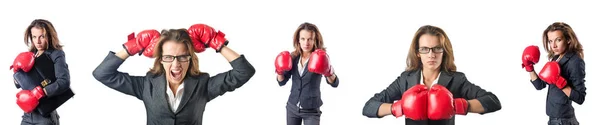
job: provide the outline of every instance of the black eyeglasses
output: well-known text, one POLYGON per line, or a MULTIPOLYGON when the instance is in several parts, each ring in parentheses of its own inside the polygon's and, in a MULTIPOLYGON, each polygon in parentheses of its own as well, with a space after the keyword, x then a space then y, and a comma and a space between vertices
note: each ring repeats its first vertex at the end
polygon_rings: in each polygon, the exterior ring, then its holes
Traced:
POLYGON ((428 54, 432 49, 434 53, 442 53, 444 52, 444 48, 442 47, 435 47, 431 48, 427 47, 421 47, 418 49, 419 53, 424 54, 428 54))
POLYGON ((162 61, 165 62, 173 62, 176 58, 178 62, 188 62, 190 60, 191 56, 189 55, 171 56, 173 55, 163 55, 161 58, 162 61))

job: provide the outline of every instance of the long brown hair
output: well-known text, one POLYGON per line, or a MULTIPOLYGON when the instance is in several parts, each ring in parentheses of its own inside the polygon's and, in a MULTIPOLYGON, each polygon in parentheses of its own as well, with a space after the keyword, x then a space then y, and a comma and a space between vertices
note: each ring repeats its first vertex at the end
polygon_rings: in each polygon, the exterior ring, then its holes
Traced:
POLYGON ((583 48, 572 28, 567 24, 563 22, 556 22, 547 27, 547 28, 543 33, 543 43, 545 51, 549 54, 546 56, 550 59, 554 56, 554 52, 550 50, 552 49, 551 48, 548 44, 549 40, 548 39, 548 32, 555 31, 561 31, 564 38, 567 42, 567 48, 565 49, 565 53, 568 52, 572 52, 576 53, 583 59, 584 57, 583 48))
POLYGON ((302 50, 300 45, 299 38, 300 31, 305 30, 311 31, 314 33, 315 37, 315 41, 313 49, 310 51, 312 52, 317 49, 327 50, 326 49, 324 46, 323 39, 321 34, 319 30, 315 25, 311 23, 305 22, 306 23, 302 23, 297 29, 294 34, 293 44, 295 49, 291 54, 292 57, 302 56, 302 50))
POLYGON ((59 41, 57 33, 52 23, 47 20, 43 19, 35 19, 27 28, 24 34, 24 43, 29 46, 29 51, 33 53, 36 49, 34 44, 33 43, 31 31, 32 28, 37 28, 42 29, 42 30, 45 34, 46 38, 48 42, 47 49, 62 50, 63 45, 60 45, 60 41, 59 41))
POLYGON ((448 72, 456 72, 456 66, 454 62, 453 48, 449 39, 445 32, 440 28, 435 26, 427 25, 420 27, 415 34, 412 41, 407 58, 407 64, 406 71, 412 71, 421 69, 423 65, 420 58, 418 57, 419 39, 422 35, 428 34, 430 35, 437 36, 444 51, 442 58, 441 70, 448 72))
POLYGON ((154 65, 152 69, 150 69, 150 72, 156 75, 160 74, 165 72, 162 63, 163 46, 166 42, 170 42, 183 43, 186 47, 188 54, 190 54, 191 58, 189 65, 188 71, 187 71, 189 75, 198 75, 201 73, 199 69, 199 63, 198 58, 194 51, 193 46, 191 42, 191 39, 186 29, 171 29, 167 30, 162 30, 161 33, 160 39, 154 49, 155 50, 153 55, 155 58, 154 65))

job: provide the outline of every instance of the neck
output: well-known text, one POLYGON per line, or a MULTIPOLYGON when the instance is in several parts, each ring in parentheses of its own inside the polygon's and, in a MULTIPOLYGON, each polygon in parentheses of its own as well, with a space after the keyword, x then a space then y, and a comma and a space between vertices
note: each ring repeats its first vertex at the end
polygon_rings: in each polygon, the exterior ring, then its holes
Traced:
POLYGON ((38 50, 36 54, 35 53, 36 57, 42 54, 42 52, 43 54, 45 50, 38 50))
POLYGON ((308 58, 310 56, 311 52, 306 52, 308 51, 304 52, 303 51, 302 58, 308 58))
POLYGON ((439 68, 434 70, 427 69, 423 69, 422 72, 424 79, 433 79, 437 78, 440 72, 439 68))

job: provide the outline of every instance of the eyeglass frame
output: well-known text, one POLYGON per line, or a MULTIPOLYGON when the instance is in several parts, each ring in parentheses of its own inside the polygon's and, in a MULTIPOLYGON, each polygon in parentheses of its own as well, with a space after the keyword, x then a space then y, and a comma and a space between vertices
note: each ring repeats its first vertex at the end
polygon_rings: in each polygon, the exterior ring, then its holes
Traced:
POLYGON ((177 60, 179 62, 189 62, 191 58, 191 55, 181 55, 177 56, 169 55, 162 55, 160 59, 161 59, 162 62, 169 62, 169 63, 174 61, 177 60), (171 57, 174 58, 170 61, 165 61, 166 56, 167 57, 171 57), (185 61, 181 61, 181 59, 186 59, 187 57, 187 60, 185 61))
POLYGON ((437 54, 442 53, 443 53, 445 49, 444 48, 440 46, 435 46, 437 47, 430 47, 432 48, 428 47, 420 47, 417 49, 418 53, 423 54, 427 54, 431 52, 433 52, 437 54), (426 52, 422 51, 421 50, 421 49, 425 49, 427 50, 426 52), (435 49, 439 49, 439 52, 436 52, 435 49))

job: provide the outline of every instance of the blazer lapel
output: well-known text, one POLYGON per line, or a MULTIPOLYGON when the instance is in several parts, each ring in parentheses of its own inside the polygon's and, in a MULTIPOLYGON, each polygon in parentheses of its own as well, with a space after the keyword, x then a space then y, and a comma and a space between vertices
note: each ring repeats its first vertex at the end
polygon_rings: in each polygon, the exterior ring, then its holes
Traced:
POLYGON ((438 82, 437 84, 441 85, 445 87, 447 87, 447 86, 452 79, 452 78, 451 74, 448 73, 444 71, 441 71, 440 75, 437 77, 439 77, 438 82))
MULTIPOLYGON (((310 57, 306 62, 308 62, 305 64, 303 64, 303 70, 302 68, 303 71, 301 75, 302 78, 303 76, 304 78, 305 74, 307 74, 308 70, 308 66, 307 68, 308 63, 310 61, 310 57)), ((303 63, 301 60, 301 58, 297 59, 300 60, 299 63, 303 63)), ((299 66, 298 68, 300 68, 299 66)))
POLYGON ((165 109, 171 110, 171 106, 168 103, 168 97, 166 91, 167 91, 166 82, 166 76, 164 73, 157 76, 152 79, 152 84, 157 87, 156 88, 155 90, 152 90, 152 95, 158 97, 158 99, 153 101, 154 104, 155 102, 155 105, 164 106, 165 109))
POLYGON ((565 54, 561 59, 556 62, 560 63, 558 64, 562 66, 563 65, 569 60, 571 56, 573 56, 574 53, 570 52, 569 52, 565 54))
POLYGON ((194 78, 196 77, 186 77, 184 80, 184 90, 183 94, 182 99, 176 111, 176 113, 180 112, 182 109, 187 103, 190 99, 193 93, 199 82, 197 81, 199 80, 194 78))
POLYGON ((421 84, 419 80, 421 76, 421 70, 416 70, 418 71, 415 71, 409 74, 409 75, 407 79, 407 85, 406 90, 407 90, 413 86, 419 84, 421 84))

